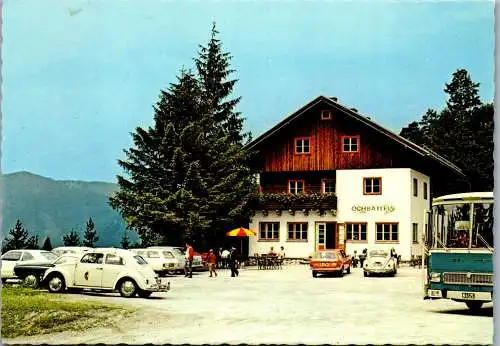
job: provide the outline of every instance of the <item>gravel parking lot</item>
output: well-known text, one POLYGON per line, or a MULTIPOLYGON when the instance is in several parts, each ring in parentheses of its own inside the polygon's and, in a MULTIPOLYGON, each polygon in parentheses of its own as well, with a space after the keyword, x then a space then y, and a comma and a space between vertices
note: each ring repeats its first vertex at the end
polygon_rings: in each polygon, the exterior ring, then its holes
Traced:
POLYGON ((218 278, 209 278, 207 272, 197 273, 190 279, 179 276, 170 278, 172 290, 168 293, 154 294, 148 299, 135 298, 131 299, 122 298, 117 294, 88 293, 84 294, 67 294, 68 299, 89 299, 127 305, 138 308, 138 313, 131 319, 115 328, 86 331, 78 333, 71 332, 27 338, 6 339, 5 343, 47 343, 51 344, 100 343, 116 344, 121 343, 207 343, 211 344, 230 343, 258 344, 262 343, 311 344, 325 343, 330 344, 455 344, 460 343, 489 344, 493 343, 493 304, 488 304, 479 313, 473 314, 462 304, 449 301, 423 301, 422 296, 422 272, 418 269, 402 267, 395 278, 387 277, 365 278, 359 268, 341 278, 333 277, 312 278, 309 268, 303 265, 285 267, 281 270, 259 270, 255 268, 242 269, 239 277, 231 278, 228 270, 220 271, 218 278))

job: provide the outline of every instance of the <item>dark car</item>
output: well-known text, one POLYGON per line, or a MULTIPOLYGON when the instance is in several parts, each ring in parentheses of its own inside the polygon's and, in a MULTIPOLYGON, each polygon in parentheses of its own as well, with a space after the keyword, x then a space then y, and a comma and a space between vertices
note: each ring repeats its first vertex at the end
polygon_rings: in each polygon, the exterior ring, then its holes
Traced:
POLYGON ((33 288, 38 288, 45 272, 49 268, 54 267, 55 265, 71 261, 75 261, 79 260, 79 257, 72 255, 64 255, 59 257, 54 261, 50 262, 25 264, 19 264, 14 267, 14 272, 17 278, 21 279, 26 286, 33 288))

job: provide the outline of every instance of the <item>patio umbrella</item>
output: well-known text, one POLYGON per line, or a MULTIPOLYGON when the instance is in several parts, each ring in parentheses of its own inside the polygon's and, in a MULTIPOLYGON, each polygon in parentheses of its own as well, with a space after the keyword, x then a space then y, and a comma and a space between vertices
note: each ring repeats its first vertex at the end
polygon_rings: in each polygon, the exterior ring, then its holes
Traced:
MULTIPOLYGON (((226 235, 232 237, 245 237, 256 236, 256 232, 252 231, 252 230, 241 227, 240 228, 234 229, 230 231, 227 232, 226 235)), ((241 241, 240 254, 242 253, 242 239, 241 241)))

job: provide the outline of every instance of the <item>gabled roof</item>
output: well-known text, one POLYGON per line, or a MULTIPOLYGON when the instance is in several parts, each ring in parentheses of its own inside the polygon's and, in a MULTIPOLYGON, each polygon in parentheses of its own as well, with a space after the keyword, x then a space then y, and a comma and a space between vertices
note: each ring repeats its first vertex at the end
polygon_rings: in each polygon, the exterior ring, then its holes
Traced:
POLYGON ((287 126, 295 120, 303 115, 309 110, 319 104, 324 103, 336 109, 341 111, 352 118, 370 128, 388 137, 394 141, 418 154, 418 155, 429 158, 450 169, 459 175, 465 177, 465 175, 460 168, 438 154, 426 147, 422 147, 395 133, 383 127, 376 123, 368 117, 362 115, 355 110, 339 103, 336 98, 327 97, 323 96, 319 96, 296 111, 284 119, 276 125, 246 145, 246 149, 252 149, 287 126))

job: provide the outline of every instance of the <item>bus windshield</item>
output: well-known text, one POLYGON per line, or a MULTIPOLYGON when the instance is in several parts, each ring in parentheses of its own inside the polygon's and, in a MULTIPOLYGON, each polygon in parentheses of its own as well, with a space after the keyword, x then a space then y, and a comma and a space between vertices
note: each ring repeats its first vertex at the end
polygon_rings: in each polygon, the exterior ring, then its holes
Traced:
POLYGON ((436 248, 462 248, 466 249, 477 248, 493 249, 493 203, 486 203, 462 202, 460 203, 454 203, 434 205, 432 215, 432 232, 431 247, 436 248))

